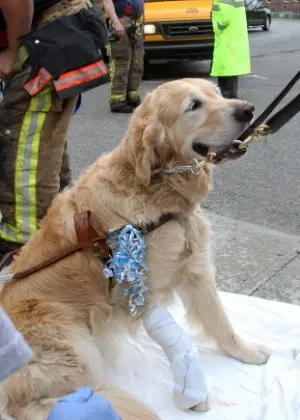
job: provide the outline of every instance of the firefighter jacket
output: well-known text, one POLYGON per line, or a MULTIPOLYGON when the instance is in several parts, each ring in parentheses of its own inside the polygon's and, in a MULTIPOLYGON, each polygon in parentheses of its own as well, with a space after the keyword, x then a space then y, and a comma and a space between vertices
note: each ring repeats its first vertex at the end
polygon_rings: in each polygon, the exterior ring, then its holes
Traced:
POLYGON ((97 8, 92 7, 88 9, 82 9, 79 13, 59 19, 39 29, 32 31, 21 38, 22 47, 25 47, 31 69, 30 80, 23 86, 32 97, 42 90, 48 83, 53 83, 54 88, 61 99, 65 99, 79 94, 108 82, 109 78, 109 72, 103 60, 103 52, 108 41, 108 35, 105 21, 97 8))

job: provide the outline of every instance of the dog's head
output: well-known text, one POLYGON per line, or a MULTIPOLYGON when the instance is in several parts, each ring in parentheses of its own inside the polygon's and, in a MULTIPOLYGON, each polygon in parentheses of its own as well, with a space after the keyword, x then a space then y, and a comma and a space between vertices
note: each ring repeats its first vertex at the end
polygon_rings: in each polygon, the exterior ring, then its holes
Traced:
MULTIPOLYGON (((223 98, 220 94, 216 85, 205 80, 196 79, 183 79, 163 84, 151 93, 147 95, 144 101, 133 116, 129 130, 135 142, 138 174, 142 177, 145 184, 149 183, 154 169, 164 167, 170 160, 186 164, 193 158, 200 159, 206 156, 210 151, 217 152, 229 146, 249 124, 253 118, 254 106, 244 101, 223 98)), ((244 153, 242 151, 235 154, 235 158, 244 153)))

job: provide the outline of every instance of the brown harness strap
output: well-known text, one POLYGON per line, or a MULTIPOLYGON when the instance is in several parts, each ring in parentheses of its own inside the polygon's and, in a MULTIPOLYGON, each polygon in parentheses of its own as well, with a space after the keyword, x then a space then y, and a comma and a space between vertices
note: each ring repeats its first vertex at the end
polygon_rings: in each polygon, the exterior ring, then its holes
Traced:
POLYGON ((28 269, 14 274, 13 277, 15 279, 21 279, 51 265, 63 259, 68 256, 72 255, 73 254, 81 249, 78 245, 75 245, 68 248, 56 255, 42 262, 35 265, 28 269))
MULTIPOLYGON (((101 260, 107 259, 111 254, 111 250, 107 243, 105 232, 102 237, 95 231, 91 225, 90 220, 91 215, 90 211, 86 211, 86 212, 75 214, 74 219, 74 223, 77 240, 77 244, 70 246, 56 255, 23 271, 13 274, 13 279, 21 279, 53 264, 79 251, 87 249, 93 249, 101 260)), ((170 214, 168 214, 161 217, 158 223, 152 223, 147 226, 140 228, 141 232, 145 234, 150 232, 164 224, 175 217, 170 214)), ((6 265, 5 263, 9 257, 14 257, 11 252, 0 264, 1 269, 6 265)))
POLYGON ((111 250, 107 243, 105 231, 101 237, 98 234, 92 226, 90 221, 91 213, 90 211, 86 211, 86 212, 75 214, 74 218, 74 222, 77 239, 77 243, 80 250, 88 249, 92 249, 96 252, 98 257, 102 259, 105 259, 109 257, 111 253, 111 250))
POLYGON ((144 235, 151 232, 157 228, 163 225, 169 221, 175 218, 176 217, 172 214, 166 214, 162 216, 161 216, 158 222, 157 223, 153 222, 149 223, 147 226, 143 227, 137 227, 137 229, 141 231, 144 235))
POLYGON ((93 232, 91 232, 90 219, 90 213, 88 210, 87 212, 79 213, 80 214, 75 214, 74 218, 74 222, 78 245, 83 249, 88 249, 94 246, 92 240, 97 234, 93 232))

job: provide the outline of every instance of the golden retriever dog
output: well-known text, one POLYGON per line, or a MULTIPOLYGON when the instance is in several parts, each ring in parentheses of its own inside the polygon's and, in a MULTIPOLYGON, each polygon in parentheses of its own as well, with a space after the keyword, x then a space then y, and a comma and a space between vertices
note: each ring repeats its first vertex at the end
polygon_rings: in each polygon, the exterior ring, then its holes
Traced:
MULTIPOLYGON (((103 367, 122 355, 112 337, 133 334, 140 324, 143 311, 155 304, 166 305, 171 303, 175 292, 180 296, 185 307, 189 322, 202 326, 225 354, 246 363, 261 364, 266 363, 271 351, 261 344, 247 342, 234 331, 223 308, 215 287, 214 268, 210 253, 209 226, 197 203, 210 191, 213 165, 205 164, 196 175, 190 172, 165 174, 159 170, 188 165, 193 158, 202 159, 208 152, 230 144, 253 119, 253 106, 244 101, 225 99, 219 94, 216 85, 197 78, 167 82, 148 94, 131 118, 127 132, 117 148, 101 157, 87 169, 76 184, 58 195, 52 204, 38 231, 31 238, 8 268, 8 272, 15 273, 25 270, 57 254, 77 241, 74 225, 74 214, 90 210, 92 228, 99 233, 128 224, 141 227, 156 223, 164 214, 171 214, 172 218, 146 235, 147 292, 144 306, 139 308, 138 316, 130 316, 126 297, 118 285, 109 290, 108 281, 103 275, 102 263, 92 249, 84 249, 19 280, 15 279, 6 281, 1 290, 1 304, 33 349, 34 358, 30 364, 1 384, 0 400, 7 415, 20 420, 45 420, 52 407, 63 395, 73 392, 82 386, 92 387, 111 402, 124 420, 158 419, 155 411, 122 390, 110 388, 103 377, 103 367)), ((206 410, 208 406, 201 404, 195 410, 206 410)))

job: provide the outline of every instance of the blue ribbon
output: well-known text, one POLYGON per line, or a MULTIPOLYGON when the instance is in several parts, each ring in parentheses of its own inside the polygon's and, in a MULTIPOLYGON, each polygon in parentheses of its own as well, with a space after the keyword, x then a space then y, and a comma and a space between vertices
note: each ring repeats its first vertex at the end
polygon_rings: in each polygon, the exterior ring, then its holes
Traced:
POLYGON ((116 250, 115 254, 106 264, 103 273, 106 278, 110 278, 114 277, 119 287, 121 287, 125 295, 128 299, 129 303, 130 312, 132 316, 136 315, 139 306, 143 306, 145 301, 144 295, 148 289, 145 285, 147 268, 144 263, 145 256, 146 244, 142 233, 131 225, 126 225, 118 234, 116 244, 116 250))

